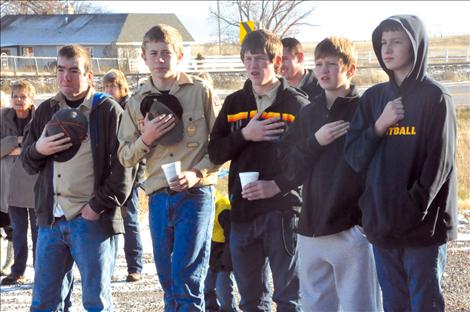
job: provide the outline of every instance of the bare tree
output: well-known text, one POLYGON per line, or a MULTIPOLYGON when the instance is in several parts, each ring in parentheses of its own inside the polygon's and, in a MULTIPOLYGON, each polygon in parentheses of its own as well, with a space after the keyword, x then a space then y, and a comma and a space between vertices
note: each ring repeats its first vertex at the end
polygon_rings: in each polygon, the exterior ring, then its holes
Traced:
POLYGON ((253 0, 237 0, 235 1, 221 1, 220 4, 222 8, 218 11, 211 8, 210 11, 211 15, 220 21, 222 25, 222 33, 226 39, 233 40, 238 35, 239 23, 243 21, 254 20, 257 29, 266 29, 271 31, 282 37, 289 35, 295 34, 300 26, 315 26, 306 22, 307 17, 315 10, 316 6, 312 4, 313 2, 305 0, 263 0, 259 1, 253 0))
POLYGON ((103 13, 103 8, 94 4, 92 1, 71 1, 59 0, 37 1, 29 1, 7 0, 0 0, 0 4, 1 16, 17 14, 31 15, 58 14, 63 14, 67 13, 71 14, 90 13, 103 13))

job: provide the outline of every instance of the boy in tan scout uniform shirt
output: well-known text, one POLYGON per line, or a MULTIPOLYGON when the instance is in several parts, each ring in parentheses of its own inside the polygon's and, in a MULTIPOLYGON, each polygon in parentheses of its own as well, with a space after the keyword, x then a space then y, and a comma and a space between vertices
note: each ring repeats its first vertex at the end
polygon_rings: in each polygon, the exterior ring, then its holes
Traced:
MULTIPOLYGON (((207 148, 210 131, 218 112, 218 102, 211 87, 201 80, 178 71, 177 67, 182 58, 182 39, 177 30, 166 25, 158 25, 153 27, 145 34, 142 47, 142 55, 151 72, 151 76, 135 93, 129 100, 119 131, 119 159, 124 166, 132 167, 145 157, 147 161, 147 180, 141 185, 149 196, 149 221, 158 276, 164 292, 165 311, 181 310, 204 311, 203 283, 208 266, 214 209, 214 197, 212 185, 217 182, 217 167, 208 159, 207 148), (179 102, 181 116, 174 112, 174 105, 168 110, 174 113, 159 114, 153 120, 144 105, 149 98, 168 99, 179 102), (181 160, 182 173, 168 184, 160 165, 181 160)), ((163 99, 159 105, 164 106, 169 105, 163 99)))

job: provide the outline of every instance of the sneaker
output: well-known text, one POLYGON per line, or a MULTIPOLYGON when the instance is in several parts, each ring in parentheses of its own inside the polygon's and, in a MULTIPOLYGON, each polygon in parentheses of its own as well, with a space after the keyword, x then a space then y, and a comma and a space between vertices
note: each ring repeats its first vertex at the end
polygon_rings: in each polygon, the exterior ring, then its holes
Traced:
POLYGON ((134 273, 129 273, 126 279, 127 282, 135 282, 140 281, 142 277, 141 278, 141 273, 137 272, 132 272, 134 273))
POLYGON ((1 284, 2 285, 9 285, 24 284, 26 280, 24 276, 22 275, 18 275, 11 273, 9 275, 2 279, 1 284))

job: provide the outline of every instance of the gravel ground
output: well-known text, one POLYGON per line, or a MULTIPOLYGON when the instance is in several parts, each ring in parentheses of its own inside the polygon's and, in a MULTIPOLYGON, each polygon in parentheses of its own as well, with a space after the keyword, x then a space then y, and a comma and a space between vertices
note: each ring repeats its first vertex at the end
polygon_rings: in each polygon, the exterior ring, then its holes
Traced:
MULTIPOLYGON (((127 274, 126 265, 122 248, 119 248, 118 259, 112 284, 113 295, 116 311, 136 312, 141 311, 163 311, 162 291, 158 282, 153 261, 148 225, 142 224, 144 247, 144 259, 143 279, 139 282, 129 283, 124 282, 127 274)), ((459 240, 449 243, 448 250, 448 262, 443 283, 444 293, 448 312, 457 312, 470 311, 470 227, 468 215, 466 219, 462 219, 459 229, 459 240)), ((31 301, 33 271, 30 263, 26 273, 28 283, 21 286, 4 286, 0 287, 1 304, 0 311, 4 312, 11 311, 27 311, 31 301)), ((81 290, 78 272, 75 272, 76 280, 73 295, 73 311, 84 311, 81 306, 81 290)))

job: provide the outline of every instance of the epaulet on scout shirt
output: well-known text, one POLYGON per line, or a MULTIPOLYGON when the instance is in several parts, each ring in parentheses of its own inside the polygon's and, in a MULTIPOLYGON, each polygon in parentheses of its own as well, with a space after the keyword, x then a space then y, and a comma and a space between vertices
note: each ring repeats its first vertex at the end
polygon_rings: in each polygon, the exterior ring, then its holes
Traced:
MULTIPOLYGON (((281 118, 281 120, 291 123, 295 121, 295 115, 289 113, 273 112, 263 112, 261 116, 261 119, 268 119, 278 117, 276 118, 281 118)), ((252 119, 257 113, 259 111, 255 110, 254 110, 247 112, 248 111, 232 114, 227 114, 227 120, 229 123, 236 122, 240 120, 252 119)))
POLYGON ((137 84, 136 90, 133 93, 133 95, 139 94, 143 94, 143 91, 142 91, 145 85, 147 84, 149 77, 142 77, 144 78, 140 78, 137 84))

